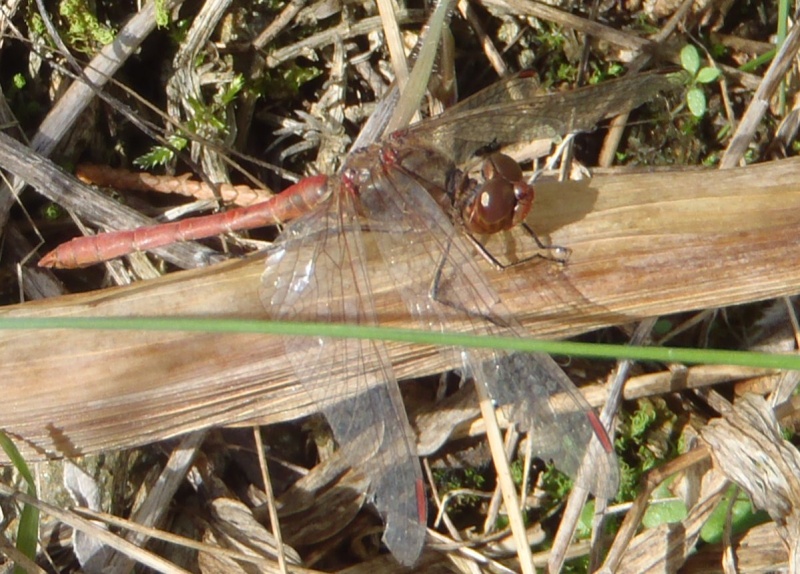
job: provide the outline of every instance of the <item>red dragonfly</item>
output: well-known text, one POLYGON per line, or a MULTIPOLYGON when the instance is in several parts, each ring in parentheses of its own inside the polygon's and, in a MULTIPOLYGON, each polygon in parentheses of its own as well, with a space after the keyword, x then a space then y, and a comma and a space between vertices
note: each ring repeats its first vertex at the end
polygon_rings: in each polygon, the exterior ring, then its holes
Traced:
MULTIPOLYGON (((524 221, 533 200, 533 189, 524 181, 517 163, 496 151, 483 158, 483 181, 476 181, 457 169, 489 146, 591 129, 600 119, 632 109, 659 93, 682 85, 681 75, 650 73, 559 94, 540 96, 534 79, 523 74, 502 81, 457 104, 439 116, 393 133, 382 141, 350 154, 337 178, 311 177, 261 205, 162 226, 76 239, 43 257, 39 265, 62 267, 82 266, 130 252, 239 229, 257 227, 293 219, 268 253, 261 286, 261 299, 277 320, 378 324, 370 283, 371 273, 388 274, 412 314, 424 329, 469 331, 476 334, 524 336, 525 330, 509 313, 480 271, 465 233, 496 233, 524 221), (367 253, 378 249, 386 266, 367 269, 367 253)), ((297 337, 286 341, 296 374, 325 415, 340 446, 354 445, 349 458, 354 465, 370 465, 372 479, 370 494, 386 523, 384 542, 400 563, 413 564, 422 550, 426 533, 426 502, 414 438, 386 348, 381 342, 297 337)), ((520 429, 528 431, 536 454, 575 478, 598 497, 611 498, 616 492, 619 474, 612 446, 598 418, 559 366, 546 354, 449 349, 451 364, 462 364, 461 372, 482 386, 520 429), (602 446, 591 448, 594 472, 578 472, 589 451, 594 436, 602 446)))

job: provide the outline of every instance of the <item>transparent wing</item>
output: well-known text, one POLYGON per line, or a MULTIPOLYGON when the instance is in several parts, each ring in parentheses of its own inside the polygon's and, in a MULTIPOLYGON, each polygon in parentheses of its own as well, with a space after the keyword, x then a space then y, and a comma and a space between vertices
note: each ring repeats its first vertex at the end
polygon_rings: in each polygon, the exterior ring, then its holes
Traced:
MULTIPOLYGON (((347 451, 351 464, 364 467, 371 478, 371 495, 386 524, 384 541, 394 556, 403 564, 412 565, 421 553, 426 531, 426 510, 421 471, 415 448, 415 435, 410 426, 386 349, 381 342, 302 337, 289 337, 285 344, 294 369, 305 390, 325 415, 339 445, 347 451)), ((348 193, 335 193, 324 205, 288 226, 268 256, 261 288, 262 301, 275 318, 294 321, 341 322, 372 325, 377 324, 365 262, 365 251, 359 224, 348 193)))
POLYGON ((683 86, 684 76, 680 73, 660 73, 656 72, 629 76, 580 89, 541 95, 536 79, 523 75, 513 76, 487 88, 456 105, 437 117, 410 127, 406 133, 410 141, 440 150, 458 165, 469 158, 480 148, 490 142, 504 144, 544 137, 562 136, 568 133, 591 130, 603 119, 631 110, 652 99, 660 92, 683 86))
MULTIPOLYGON (((407 173, 401 168, 387 166, 374 177, 379 180, 362 192, 362 201, 371 221, 379 221, 381 232, 374 234, 395 283, 401 291, 406 304, 424 328, 457 331, 461 330, 488 335, 521 336, 526 332, 511 316, 476 264, 471 246, 454 229, 447 216, 412 174, 407 173), (402 218, 383 214, 404 214, 402 218)), ((506 406, 510 417, 523 430, 528 430, 537 455, 553 463, 596 495, 609 498, 616 493, 619 478, 617 463, 612 449, 589 448, 595 435, 607 439, 596 415, 567 376, 549 356, 541 353, 514 353, 469 350, 464 352, 466 367, 479 384, 484 384, 498 405, 506 406), (596 471, 578 476, 578 470, 586 457, 592 455, 596 471)))

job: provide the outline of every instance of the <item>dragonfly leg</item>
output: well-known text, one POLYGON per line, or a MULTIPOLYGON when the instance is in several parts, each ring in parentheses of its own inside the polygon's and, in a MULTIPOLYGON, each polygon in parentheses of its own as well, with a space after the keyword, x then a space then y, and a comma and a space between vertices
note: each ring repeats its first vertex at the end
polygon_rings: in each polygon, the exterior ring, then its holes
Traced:
POLYGON ((563 265, 567 263, 571 255, 571 249, 564 246, 548 244, 544 243, 527 223, 523 222, 521 225, 529 237, 533 240, 539 250, 532 255, 519 260, 508 263, 502 263, 496 256, 492 254, 480 240, 471 233, 465 233, 476 249, 496 270, 501 271, 528 263, 539 258, 554 262, 563 265))
POLYGON ((528 235, 534 241, 540 252, 519 261, 507 265, 503 268, 513 267, 530 261, 536 258, 541 258, 561 264, 567 264, 572 252, 570 248, 564 246, 552 244, 545 244, 531 227, 527 223, 523 222, 522 227, 528 235))
POLYGON ((510 326, 502 317, 490 312, 483 312, 477 309, 472 309, 468 308, 457 300, 449 300, 445 294, 446 289, 441 286, 446 282, 445 275, 445 268, 449 258, 452 245, 452 237, 447 242, 438 263, 429 288, 429 295, 430 299, 440 304, 457 310, 471 317, 482 319, 502 328, 506 328, 510 326))

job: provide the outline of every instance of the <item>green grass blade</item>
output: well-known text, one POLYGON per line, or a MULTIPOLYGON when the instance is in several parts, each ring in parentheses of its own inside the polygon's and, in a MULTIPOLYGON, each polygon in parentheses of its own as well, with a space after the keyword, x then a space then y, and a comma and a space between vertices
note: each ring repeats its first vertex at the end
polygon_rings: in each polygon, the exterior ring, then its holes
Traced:
POLYGON ((272 335, 370 339, 439 346, 451 346, 527 352, 542 352, 551 354, 614 360, 623 359, 694 364, 715 364, 795 370, 800 370, 800 356, 772 354, 742 351, 658 347, 643 347, 560 341, 549 341, 518 337, 492 337, 455 333, 442 333, 408 329, 321 323, 303 323, 232 319, 177 317, 54 317, 50 318, 0 318, 0 330, 59 329, 97 330, 168 331, 267 334, 272 335))
MULTIPOLYGON (((17 541, 16 545, 18 550, 33 561, 35 560, 38 542, 39 524, 39 510, 31 505, 24 505, 20 517, 17 535, 17 541)), ((6 434, 0 431, 0 445, 8 458, 20 473, 27 485, 27 493, 33 497, 37 497, 34 477, 21 454, 6 434)), ((21 566, 17 565, 14 570, 15 574, 25 574, 26 570, 21 566)))

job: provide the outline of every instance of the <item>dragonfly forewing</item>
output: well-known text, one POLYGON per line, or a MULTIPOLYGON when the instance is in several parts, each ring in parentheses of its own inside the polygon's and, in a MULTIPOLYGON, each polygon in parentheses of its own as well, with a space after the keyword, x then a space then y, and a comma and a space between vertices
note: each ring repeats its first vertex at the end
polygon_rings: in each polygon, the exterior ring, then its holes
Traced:
POLYGON ((513 76, 489 87, 454 106, 435 118, 414 125, 403 132, 410 144, 437 148, 458 165, 467 160, 489 142, 501 145, 535 139, 562 136, 569 133, 592 130, 602 120, 631 110, 652 99, 660 93, 684 86, 686 76, 680 72, 670 73, 655 72, 623 77, 615 80, 564 92, 542 94, 535 79, 525 75, 513 76))

